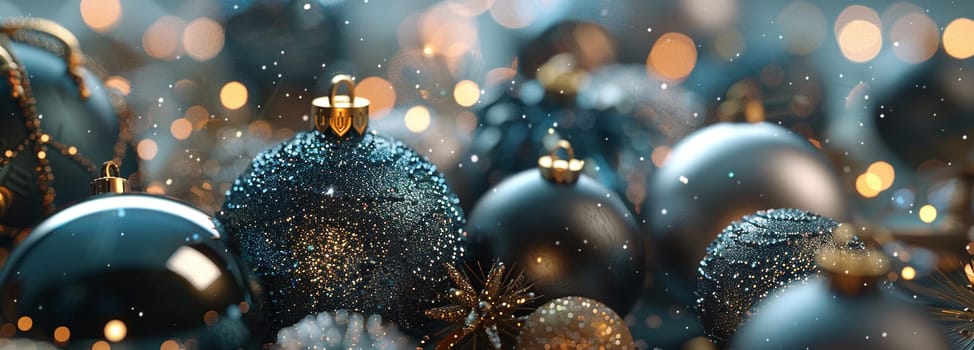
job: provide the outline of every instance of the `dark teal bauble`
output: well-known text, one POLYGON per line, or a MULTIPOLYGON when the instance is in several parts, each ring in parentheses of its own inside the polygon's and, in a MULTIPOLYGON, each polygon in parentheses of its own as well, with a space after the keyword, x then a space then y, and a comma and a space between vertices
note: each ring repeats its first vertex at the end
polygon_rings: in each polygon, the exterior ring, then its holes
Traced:
POLYGON ((8 53, 9 57, 0 56, 0 67, 5 67, 0 73, 0 198, 0 234, 4 234, 0 247, 10 245, 9 236, 37 224, 57 208, 80 201, 88 196, 88 183, 97 173, 97 165, 113 159, 122 164, 121 174, 126 177, 138 170, 135 154, 122 138, 119 113, 113 103, 112 96, 100 79, 83 66, 71 69, 66 60, 48 49, 34 46, 34 33, 23 29, 12 38, 0 34, 0 49, 8 53), (19 75, 22 89, 17 89, 8 78, 12 74, 19 75), (36 109, 36 115, 23 103, 28 100, 36 109), (22 92, 21 97, 14 97, 14 91, 22 92), (44 151, 43 162, 37 151, 44 151), (11 69, 10 60, 16 65, 17 69, 11 69), (45 191, 44 187, 50 187, 53 191, 45 191))
POLYGON ((531 290, 540 296, 537 305, 562 297, 581 296, 599 300, 620 314, 627 314, 640 294, 645 277, 644 248, 636 220, 617 194, 586 175, 580 175, 575 183, 556 183, 544 178, 538 169, 529 169, 510 177, 491 190, 478 201, 470 215, 467 227, 470 243, 471 263, 487 267, 494 258, 511 263, 515 268, 522 269, 527 280, 533 282, 531 290))
POLYGON ((17 332, 16 337, 53 342, 71 349, 90 349, 96 341, 109 341, 117 349, 158 349, 164 342, 172 340, 185 344, 195 342, 201 348, 234 348, 250 346, 251 339, 245 318, 254 312, 249 285, 240 267, 223 242, 212 218, 195 208, 169 198, 140 194, 107 194, 94 197, 58 212, 37 226, 23 243, 16 247, 0 276, 0 321, 14 325, 29 317, 31 326, 17 332))
POLYGON ((838 220, 844 220, 846 215, 846 198, 838 179, 828 160, 810 143, 793 132, 769 123, 747 124, 718 123, 696 131, 675 145, 667 160, 650 181, 649 197, 641 213, 653 242, 654 255, 663 282, 675 297, 688 304, 692 303, 692 293, 697 267, 707 251, 707 247, 726 226, 747 214, 773 208, 794 208, 809 211, 838 220))
POLYGON ((816 258, 823 273, 821 277, 795 283, 787 287, 777 295, 766 299, 756 307, 756 314, 744 322, 732 339, 730 349, 799 349, 822 350, 851 349, 874 350, 898 350, 919 349, 944 350, 949 348, 944 334, 933 325, 932 321, 909 304, 897 298, 883 284, 888 268, 887 258, 874 251, 847 252, 841 255, 826 251, 816 258))
POLYGON ((774 291, 797 281, 815 277, 820 272, 815 260, 817 252, 823 249, 863 249, 863 244, 855 237, 847 237, 848 241, 840 242, 833 231, 840 225, 832 220, 807 211, 795 209, 773 209, 748 215, 732 223, 720 233, 707 249, 707 254, 699 264, 696 291, 696 309, 711 340, 720 344, 725 344, 743 321, 753 313, 756 304, 772 295, 774 291))

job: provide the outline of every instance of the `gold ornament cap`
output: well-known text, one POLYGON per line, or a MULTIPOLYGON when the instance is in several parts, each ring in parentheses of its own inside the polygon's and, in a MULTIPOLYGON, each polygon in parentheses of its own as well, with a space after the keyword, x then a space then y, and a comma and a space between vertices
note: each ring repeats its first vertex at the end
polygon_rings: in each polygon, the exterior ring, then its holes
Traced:
POLYGON ((313 99, 311 112, 315 128, 323 133, 331 132, 340 137, 345 136, 350 130, 354 129, 358 135, 363 135, 367 129, 369 117, 368 112, 369 101, 365 98, 355 97, 355 84, 352 77, 348 75, 338 75, 333 78, 329 96, 320 97, 313 99), (348 95, 338 95, 338 89, 344 85, 348 88, 348 95))
POLYGON ((836 249, 822 249, 817 256, 817 264, 829 278, 829 284, 832 289, 843 294, 853 296, 860 295, 867 291, 875 288, 881 278, 889 272, 889 259, 886 254, 874 249, 859 251, 836 249))
POLYGON ((94 179, 91 183, 91 191, 93 195, 108 193, 123 193, 128 191, 127 179, 120 177, 119 168, 113 161, 106 161, 101 168, 101 177, 94 179))
POLYGON ((541 173, 542 177, 551 182, 562 184, 574 184, 578 179, 584 166, 584 161, 575 158, 574 151, 569 141, 563 140, 559 140, 554 147, 550 150, 548 155, 540 157, 538 161, 538 166, 541 173), (567 155, 568 159, 563 159, 559 158, 559 150, 564 150, 567 155))

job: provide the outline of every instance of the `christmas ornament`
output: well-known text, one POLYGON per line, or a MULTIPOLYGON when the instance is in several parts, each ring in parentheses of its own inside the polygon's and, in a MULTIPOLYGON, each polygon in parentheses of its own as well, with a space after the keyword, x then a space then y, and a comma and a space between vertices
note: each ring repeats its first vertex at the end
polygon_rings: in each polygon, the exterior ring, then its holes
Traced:
POLYGON ((663 279, 675 296, 690 296, 696 268, 706 252, 706 247, 722 229, 733 221, 747 214, 770 208, 797 208, 840 220, 845 217, 845 204, 842 189, 825 158, 806 141, 783 128, 765 123, 744 125, 716 124, 697 131, 679 142, 670 153, 666 162, 655 175, 649 188, 650 196, 641 214, 645 219, 657 250, 655 255, 667 277, 663 279))
POLYGON ((354 85, 348 75, 334 78, 330 96, 314 99, 312 114, 317 131, 304 132, 256 157, 249 170, 233 184, 219 217, 236 249, 267 291, 263 310, 268 317, 266 328, 273 335, 278 329, 295 323, 308 314, 337 309, 379 315, 397 324, 407 333, 418 334, 427 329, 427 320, 420 311, 442 304, 438 292, 448 289, 448 276, 443 264, 454 264, 462 259, 462 237, 463 215, 457 200, 433 165, 399 142, 366 130, 368 101, 354 96, 354 85), (336 95, 342 85, 348 85, 350 95, 336 95))
POLYGON ((929 303, 928 316, 932 319, 939 320, 938 325, 943 333, 947 335, 952 344, 952 348, 969 350, 974 348, 974 322, 971 317, 974 311, 974 261, 969 259, 969 262, 963 265, 963 271, 954 271, 948 274, 943 272, 933 277, 933 283, 928 286, 918 285, 910 285, 910 289, 914 290, 929 303))
POLYGON ((327 349, 374 349, 397 350, 416 349, 409 338, 400 332, 395 325, 384 323, 379 315, 371 315, 367 317, 358 313, 349 312, 345 310, 339 310, 333 313, 326 312, 307 316, 295 325, 281 329, 277 335, 277 347, 282 350, 327 349))
POLYGON ((886 256, 877 251, 824 250, 816 260, 827 276, 790 286, 777 297, 767 299, 758 306, 756 315, 745 322, 734 337, 731 348, 738 349, 948 349, 944 337, 919 313, 906 304, 880 289, 881 278, 887 274, 888 262, 886 256))
POLYGON ((581 297, 563 297, 548 302, 529 315, 523 325, 518 340, 517 349, 636 349, 631 334, 624 320, 609 307, 595 300, 581 297))
POLYGON ((616 194, 581 173, 584 162, 575 158, 571 144, 562 139, 549 155, 539 158, 537 170, 527 170, 511 177, 493 189, 477 203, 469 218, 468 235, 471 245, 472 260, 483 262, 499 258, 523 267, 528 280, 534 283, 532 290, 541 295, 541 302, 564 296, 581 296, 594 298, 602 301, 617 312, 626 313, 638 297, 645 276, 643 247, 635 219, 616 194), (568 159, 560 159, 559 151, 567 152, 568 159))
POLYGON ((805 138, 824 140, 828 120, 823 106, 827 106, 825 85, 829 82, 822 79, 826 75, 818 72, 808 58, 788 56, 785 60, 764 65, 759 71, 752 71, 726 88, 726 92, 716 109, 716 119, 725 122, 757 122, 764 121, 782 126, 805 138))
POLYGON ((700 263, 697 282, 697 310, 710 337, 715 343, 726 343, 745 318, 754 313, 754 306, 776 290, 786 286, 795 281, 804 281, 817 275, 818 268, 815 262, 816 252, 824 248, 863 249, 862 243, 854 237, 835 238, 833 231, 839 225, 832 220, 806 211, 794 209, 779 209, 757 212, 732 223, 720 233, 707 249, 707 254, 700 263))
POLYGON ((0 21, 0 76, 5 78, 0 86, 0 144, 0 242, 0 248, 10 248, 14 237, 54 212, 57 207, 78 201, 87 195, 87 181, 98 174, 96 164, 108 160, 118 163, 125 160, 122 172, 127 175, 137 170, 133 151, 126 156, 131 135, 128 129, 128 113, 121 99, 111 95, 98 78, 85 67, 85 58, 78 45, 77 39, 67 30, 54 22, 35 18, 13 18, 0 21))
POLYGON ((485 347, 495 349, 510 348, 521 324, 517 312, 526 308, 522 307, 536 298, 534 293, 528 292, 530 286, 521 272, 512 272, 505 274, 507 268, 502 262, 496 261, 487 276, 483 276, 483 270, 477 280, 483 283, 480 293, 476 290, 471 280, 452 265, 446 265, 448 273, 455 287, 450 289, 446 296, 451 305, 434 308, 424 312, 428 317, 452 323, 455 329, 451 332, 437 345, 437 349, 450 349, 458 347, 485 347))
POLYGON ((89 349, 99 342, 116 344, 121 348, 166 348, 165 343, 194 342, 201 348, 236 348, 248 345, 251 339, 243 316, 250 311, 251 293, 240 268, 223 243, 212 218, 192 207, 171 199, 146 194, 124 193, 126 185, 114 163, 106 163, 100 177, 91 184, 92 191, 110 193, 93 197, 61 211, 39 224, 22 244, 14 250, 0 277, 0 321, 18 326, 17 337, 54 342, 57 346, 89 349))
MULTIPOLYGON (((563 107, 549 103, 527 104, 522 98, 505 95, 493 103, 483 108, 479 114, 479 127, 474 131, 467 157, 463 159, 458 178, 454 179, 461 189, 465 208, 469 208, 491 188, 513 174, 533 167, 536 161, 538 149, 552 148, 558 140, 565 139, 573 144, 591 165, 587 174, 615 190, 618 196, 625 196, 630 187, 635 186, 634 191, 645 188, 645 181, 651 172, 652 134, 647 124, 630 116, 610 110, 589 110, 567 106, 563 107)), ((644 191, 638 191, 632 198, 640 200, 645 197, 644 191)))

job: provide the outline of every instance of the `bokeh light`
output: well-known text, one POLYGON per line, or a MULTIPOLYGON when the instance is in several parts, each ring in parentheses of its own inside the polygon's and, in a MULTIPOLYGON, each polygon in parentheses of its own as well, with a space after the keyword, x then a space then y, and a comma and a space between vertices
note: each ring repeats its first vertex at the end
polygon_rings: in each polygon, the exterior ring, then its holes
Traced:
POLYGON ((157 154, 158 150, 158 145, 154 140, 150 139, 144 139, 138 142, 136 149, 138 156, 143 160, 150 160, 154 159, 157 154))
POLYGON ((663 35, 656 40, 647 58, 647 66, 656 74, 666 80, 673 81, 678 81, 687 77, 692 71, 696 64, 697 58, 697 52, 696 45, 691 38, 681 33, 670 32, 663 35))
POLYGON ((193 125, 188 119, 184 118, 179 118, 174 120, 171 124, 170 129, 172 136, 177 140, 184 140, 188 138, 192 133, 193 129, 193 125))
POLYGON ((93 30, 97 32, 103 33, 111 30, 120 22, 122 11, 120 0, 82 0, 80 3, 80 10, 81 16, 85 24, 93 30))
POLYGON ((478 35, 474 18, 459 16, 444 2, 429 9, 419 20, 419 32, 424 45, 423 51, 425 56, 429 57, 435 54, 440 54, 450 58, 456 58, 466 53, 476 46, 478 41, 478 35))
POLYGON ((944 30, 943 37, 944 50, 949 55, 958 59, 966 59, 974 56, 974 20, 967 18, 958 18, 949 23, 944 30))
POLYGON ((370 119, 378 119, 387 115, 390 110, 394 107, 396 100, 396 93, 392 84, 388 81, 380 77, 374 76, 369 76, 357 83, 355 87, 355 96, 369 99, 369 113, 370 119))
POLYGON ((462 16, 470 17, 477 16, 487 11, 493 4, 495 0, 445 0, 444 3, 454 12, 462 16))
POLYGON ((130 94, 132 90, 130 81, 123 77, 115 75, 110 77, 105 80, 104 85, 107 87, 115 90, 123 96, 126 96, 130 94))
POLYGON ((405 125, 408 130, 414 133, 420 133, 428 129, 431 123, 430 111, 425 106, 413 106, 407 110, 404 116, 405 125))
POLYGON ((173 59, 182 52, 179 44, 182 31, 186 24, 182 19, 172 16, 165 16, 160 18, 147 28, 143 34, 142 39, 142 46, 147 55, 159 59, 173 59))
POLYGON ((53 337, 56 342, 61 343, 67 342, 70 338, 71 333, 69 328, 65 326, 59 326, 54 330, 53 337))
POLYGON ((222 105, 229 110, 235 110, 241 108, 247 103, 248 97, 248 90, 243 84, 237 81, 232 81, 225 84, 220 91, 220 100, 222 105))
POLYGON ((919 63, 925 61, 934 55, 939 46, 940 35, 936 23, 929 17, 923 13, 919 12, 910 12, 897 19, 890 30, 890 39, 892 43, 894 54, 903 61, 911 63, 919 63))
POLYGON ((480 90, 479 86, 476 82, 469 80, 464 80, 456 83, 453 93, 454 99, 460 106, 467 107, 474 106, 480 98, 480 90))
POLYGON ((171 339, 163 342, 160 346, 160 350, 179 350, 181 347, 179 343, 176 341, 171 339))
POLYGON ((827 24, 825 16, 822 12, 816 5, 800 1, 794 2, 785 7, 777 17, 775 22, 782 34, 787 46, 789 52, 800 55, 807 55, 819 48, 826 38, 827 30, 827 24))
POLYGON ((838 45, 842 53, 848 60, 858 63, 868 62, 878 55, 882 47, 882 39, 881 24, 878 13, 870 8, 859 5, 848 6, 841 14, 836 21, 835 28, 838 45))
POLYGON ((932 205, 928 204, 921 207, 918 212, 920 220, 926 223, 931 223, 936 220, 937 216, 937 209, 932 205))
POLYGON ((17 329, 23 332, 26 332, 30 330, 33 326, 33 321, 31 317, 27 316, 23 316, 18 319, 17 324, 17 329))
POLYGON ((105 339, 111 342, 119 342, 125 339, 127 332, 127 328, 124 322, 117 320, 111 320, 105 324, 103 332, 105 339))
POLYGON ((867 169, 867 173, 874 175, 879 183, 877 189, 879 191, 883 191, 891 187, 895 179, 895 170, 890 163, 883 161, 878 161, 871 164, 867 169))
POLYGON ((200 61, 206 61, 218 55, 223 48, 224 44, 224 31, 221 25, 211 18, 202 17, 193 20, 186 26, 182 36, 183 47, 188 55, 195 60, 200 61))
POLYGON ((732 24, 737 15, 737 0, 681 0, 681 4, 684 11, 697 26, 708 31, 714 31, 723 29, 732 24))
POLYGON ((900 274, 904 280, 913 280, 916 276, 916 271, 913 267, 909 266, 906 266, 901 269, 901 273, 900 274))
POLYGON ((881 181, 877 179, 876 175, 869 173, 864 173, 859 175, 856 179, 855 186, 858 193, 862 196, 866 198, 872 198, 876 197, 879 193, 878 186, 881 181))
POLYGON ((491 17, 499 24, 504 27, 513 29, 526 27, 532 23, 538 15, 538 10, 542 5, 537 3, 541 0, 497 0, 490 9, 491 17))
POLYGON ((99 340, 92 344, 91 349, 92 350, 109 350, 111 349, 111 345, 107 342, 103 340, 99 340))

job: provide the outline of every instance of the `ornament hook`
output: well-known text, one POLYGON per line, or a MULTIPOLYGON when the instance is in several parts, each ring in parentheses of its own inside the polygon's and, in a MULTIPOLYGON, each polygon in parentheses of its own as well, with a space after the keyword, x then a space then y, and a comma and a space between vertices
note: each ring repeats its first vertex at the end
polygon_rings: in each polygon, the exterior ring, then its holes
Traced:
POLYGON ((123 193, 128 191, 127 179, 120 177, 119 167, 113 161, 106 161, 102 166, 100 173, 101 177, 94 179, 91 183, 91 191, 93 195, 105 193, 123 193))
POLYGON ((860 295, 877 285, 878 279, 886 275, 889 270, 888 257, 880 251, 873 249, 868 249, 864 251, 851 251, 831 248, 819 251, 816 258, 817 264, 829 277, 829 284, 832 289, 846 295, 860 295))
POLYGON ((584 166, 584 161, 576 158, 571 144, 566 140, 559 140, 554 147, 549 150, 549 154, 539 158, 538 165, 542 175, 546 180, 556 183, 563 184, 571 184, 577 182, 578 179, 584 166), (567 159, 563 159, 559 158, 559 150, 564 150, 567 155, 567 159))
POLYGON ((15 34, 21 31, 34 31, 48 36, 62 46, 60 54, 65 60, 68 67, 68 72, 78 87, 81 99, 86 99, 90 97, 91 93, 85 82, 82 69, 85 63, 85 56, 80 48, 80 44, 76 36, 67 29, 55 22, 50 20, 35 18, 18 17, 5 20, 0 25, 0 29, 13 39, 57 53, 55 49, 50 48, 44 41, 32 40, 22 36, 18 37, 15 34))
POLYGON ((315 98, 312 102, 312 113, 316 129, 323 133, 330 130, 339 137, 345 136, 348 131, 354 129, 360 136, 365 133, 368 123, 368 112, 369 100, 355 96, 355 84, 352 77, 348 75, 337 75, 332 80, 329 96, 315 98), (343 85, 347 87, 348 91, 347 95, 338 95, 338 91, 343 85))

